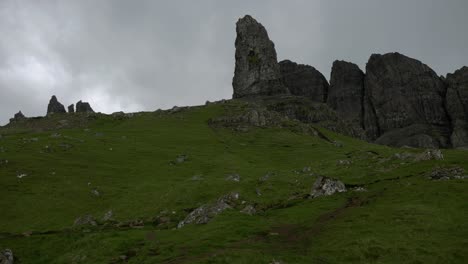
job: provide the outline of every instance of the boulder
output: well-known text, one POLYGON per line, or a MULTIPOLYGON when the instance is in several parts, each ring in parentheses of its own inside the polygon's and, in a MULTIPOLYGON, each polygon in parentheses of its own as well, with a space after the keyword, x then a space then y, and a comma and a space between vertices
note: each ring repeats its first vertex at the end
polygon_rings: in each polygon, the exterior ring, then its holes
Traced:
POLYGON ((333 64, 331 73, 330 86, 328 90, 328 94, 327 103, 331 108, 335 110, 340 117, 362 125, 363 111, 363 105, 364 83, 365 74, 357 65, 349 62, 341 61, 335 61, 333 64))
POLYGON ((378 137, 385 136, 386 133, 396 130, 400 132, 384 140, 394 145, 402 145, 400 139, 406 141, 403 143, 413 147, 450 147, 450 122, 445 110, 445 103, 444 96, 446 89, 443 82, 431 68, 421 62, 398 53, 390 53, 384 55, 372 54, 366 66, 364 105, 365 120, 364 125, 369 134, 379 142, 378 137), (407 141, 409 137, 417 139, 407 141), (416 132, 413 127, 418 129, 416 132))
POLYGON ((328 82, 322 73, 321 73, 313 67, 308 65, 298 64, 289 60, 284 60, 279 63, 282 80, 284 84, 289 90, 291 94, 299 96, 304 96, 309 98, 314 101, 319 102, 326 102, 329 85, 328 82))
POLYGON ((57 99, 55 95, 53 95, 50 100, 48 105, 47 112, 48 116, 49 114, 60 113, 66 113, 66 111, 64 105, 60 103, 57 99))
POLYGON ((74 113, 75 112, 74 108, 74 104, 72 104, 68 106, 68 113, 74 113))
POLYGON ((95 218, 91 215, 85 215, 78 218, 74 221, 74 226, 97 226, 97 222, 95 218))
POLYGON ((322 196, 328 196, 338 192, 345 192, 346 188, 344 183, 338 180, 329 178, 328 177, 318 176, 312 188, 310 195, 311 198, 314 198, 322 196))
POLYGON ((230 209, 236 206, 237 201, 239 198, 239 193, 231 193, 221 197, 215 202, 210 204, 206 204, 199 207, 193 211, 182 221, 178 225, 178 229, 188 224, 205 224, 209 222, 213 218, 225 210, 230 209))
POLYGON ((273 42, 269 38, 267 30, 251 16, 247 15, 237 21, 236 26, 236 31, 237 35, 235 43, 235 71, 232 85, 234 90, 233 98, 238 98, 259 95, 288 94, 289 90, 281 83, 281 77, 280 68, 277 61, 277 56, 273 42))
POLYGON ((93 110, 88 102, 82 102, 80 99, 80 101, 76 103, 76 112, 79 113, 94 113, 94 110, 93 110))
POLYGON ((13 250, 7 249, 0 251, 0 264, 14 264, 14 256, 12 251, 13 250))
POLYGON ((451 140, 453 147, 459 148, 460 147, 468 147, 468 67, 465 66, 452 74, 448 74, 446 80, 447 85, 446 104, 448 114, 452 122, 452 129, 451 140))

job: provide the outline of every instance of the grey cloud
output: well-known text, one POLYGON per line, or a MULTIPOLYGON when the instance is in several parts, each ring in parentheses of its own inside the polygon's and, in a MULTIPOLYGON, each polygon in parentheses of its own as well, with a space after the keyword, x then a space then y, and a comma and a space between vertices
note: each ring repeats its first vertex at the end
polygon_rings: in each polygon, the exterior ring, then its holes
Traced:
POLYGON ((464 13, 468 8, 468 1, 402 0, 393 1, 373 0, 340 1, 336 0, 320 1, 165 1, 113 1, 109 0, 93 1, 35 1, 3 0, 0 5, 0 123, 5 123, 17 110, 22 110, 27 116, 44 115, 48 100, 53 93, 66 105, 82 99, 90 102, 95 110, 104 112, 152 110, 180 105, 202 104, 207 100, 230 98, 232 94, 231 84, 234 66, 235 21, 245 14, 251 14, 265 26, 276 46, 279 59, 288 59, 312 65, 329 77, 332 60, 343 59, 355 62, 363 68, 370 54, 398 51, 421 60, 431 66, 441 75, 468 64, 468 37, 463 27, 468 24, 468 18, 464 13))

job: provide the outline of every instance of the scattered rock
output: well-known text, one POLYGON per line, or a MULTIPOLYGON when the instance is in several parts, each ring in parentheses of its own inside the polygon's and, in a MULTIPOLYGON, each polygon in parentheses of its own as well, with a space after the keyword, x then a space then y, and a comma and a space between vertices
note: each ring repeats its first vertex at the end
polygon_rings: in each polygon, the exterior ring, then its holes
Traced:
POLYGON ((0 252, 0 264, 14 264, 14 258, 15 260, 13 253, 11 249, 5 249, 0 252))
POLYGON ((105 222, 113 220, 113 212, 114 211, 110 210, 106 212, 103 217, 102 220, 105 222))
POLYGON ((348 160, 338 160, 337 163, 338 165, 347 166, 351 165, 352 163, 352 161, 348 160))
POLYGON ((29 175, 26 173, 17 173, 17 176, 15 176, 19 179, 21 179, 29 175))
POLYGON ((353 189, 353 191, 358 192, 367 192, 367 189, 363 187, 357 187, 353 189))
POLYGON ((259 188, 256 188, 255 191, 257 195, 257 196, 261 196, 262 194, 259 188))
POLYGON ((313 66, 298 64, 289 60, 284 60, 279 63, 282 80, 285 85, 293 95, 302 96, 309 98, 313 101, 318 102, 326 102, 329 85, 327 79, 317 70, 313 66))
POLYGON ((59 133, 54 133, 49 136, 52 138, 60 138, 62 135, 59 133))
POLYGON ((68 113, 74 113, 75 112, 74 105, 75 104, 72 104, 68 106, 68 113))
POLYGON ((441 180, 462 179, 468 179, 468 175, 465 174, 465 170, 463 168, 456 166, 458 167, 452 167, 446 168, 438 167, 434 169, 429 173, 428 178, 432 180, 441 180))
POLYGON ((199 207, 190 213, 184 220, 179 223, 177 227, 180 228, 188 224, 205 224, 209 222, 213 218, 225 210, 230 209, 236 206, 236 203, 239 198, 239 193, 231 193, 220 198, 216 202, 209 204, 203 205, 199 207))
POLYGON ((191 180, 194 181, 199 181, 203 180, 203 176, 201 175, 195 175, 191 177, 191 180))
POLYGON ((329 178, 328 177, 318 176, 312 188, 310 195, 313 198, 331 195, 337 192, 345 192, 346 190, 344 183, 338 180, 329 178))
POLYGON ((66 113, 66 111, 64 105, 60 103, 57 99, 55 95, 53 95, 50 100, 48 106, 47 111, 47 115, 57 113, 66 113))
POLYGON ((88 102, 82 102, 80 99, 80 101, 76 103, 76 112, 79 113, 94 113, 94 110, 93 110, 88 102))
POLYGON ((232 174, 227 175, 225 179, 228 181, 240 182, 240 175, 236 173, 232 174))
POLYGON ((440 149, 429 149, 416 156, 415 159, 417 161, 436 160, 443 160, 444 158, 444 157, 440 149))
POLYGON ((144 221, 140 219, 137 219, 132 221, 129 224, 129 226, 132 228, 143 228, 144 226, 144 221))
POLYGON ((97 223, 95 219, 92 215, 85 215, 78 218, 74 221, 74 226, 97 226, 97 223))
POLYGON ((247 205, 245 208, 240 211, 240 212, 245 214, 252 215, 256 214, 257 211, 256 211, 255 207, 251 205, 247 205))
POLYGON ((277 60, 277 56, 273 42, 269 38, 266 29, 251 16, 247 15, 237 21, 236 26, 236 31, 237 35, 235 43, 236 50, 235 53, 235 71, 233 81, 233 87, 234 91, 233 98, 238 98, 259 95, 285 94, 289 93, 288 89, 282 84, 281 77, 280 68, 277 60))
POLYGON ((101 195, 99 191, 97 189, 93 189, 92 191, 91 189, 91 192, 94 196, 99 197, 101 195))

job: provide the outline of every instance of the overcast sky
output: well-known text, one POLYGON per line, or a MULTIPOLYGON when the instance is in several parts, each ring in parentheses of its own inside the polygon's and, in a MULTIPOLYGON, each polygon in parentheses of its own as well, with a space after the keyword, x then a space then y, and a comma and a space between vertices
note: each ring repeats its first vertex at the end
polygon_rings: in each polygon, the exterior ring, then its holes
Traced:
POLYGON ((347 60, 358 64, 363 70, 370 54, 397 51, 422 61, 430 66, 441 76, 468 64, 468 0, 380 0, 266 1, 238 0, 234 1, 208 0, 167 1, 149 0, 29 0, 0 0, 0 124, 4 124, 20 109, 27 116, 45 115, 49 97, 55 94, 65 106, 80 100, 89 101, 96 111, 111 113, 115 111, 148 111, 175 106, 203 104, 207 100, 231 99, 234 67, 235 22, 245 14, 250 14, 265 26, 276 46, 279 60, 288 59, 315 67, 329 79, 332 62, 337 59, 347 60))

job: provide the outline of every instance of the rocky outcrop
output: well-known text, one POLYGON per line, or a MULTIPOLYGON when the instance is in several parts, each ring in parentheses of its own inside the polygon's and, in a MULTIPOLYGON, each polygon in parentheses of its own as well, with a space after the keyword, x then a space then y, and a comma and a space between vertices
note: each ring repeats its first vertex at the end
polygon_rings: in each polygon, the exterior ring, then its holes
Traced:
POLYGON ((75 112, 74 108, 74 104, 72 104, 68 106, 68 113, 74 113, 75 112))
POLYGON ((346 192, 346 188, 344 183, 338 180, 329 178, 328 177, 318 176, 311 190, 310 197, 312 198, 316 198, 322 196, 328 196, 338 192, 346 192))
POLYGON ((0 264, 13 264, 14 262, 14 257, 13 252, 9 249, 5 249, 0 252, 0 264))
POLYGON ((259 95, 268 95, 288 93, 288 89, 282 84, 281 79, 280 68, 277 61, 277 55, 275 50, 274 43, 270 40, 266 30, 263 26, 250 16, 248 15, 238 20, 236 27, 237 36, 235 43, 235 71, 233 81, 233 90, 234 88, 233 98, 238 98, 259 95))
POLYGON ((13 118, 10 118, 10 123, 17 122, 23 120, 27 119, 26 118, 22 112, 20 110, 19 112, 15 114, 13 118))
POLYGON ((327 104, 336 111, 338 115, 342 118, 359 124, 363 124, 363 105, 364 83, 365 74, 361 71, 357 65, 349 62, 341 61, 335 61, 333 64, 331 73, 330 86, 328 90, 328 95, 327 104))
POLYGON ((47 111, 47 115, 57 113, 66 113, 66 111, 64 105, 60 103, 57 99, 55 95, 53 95, 50 100, 48 106, 47 111))
POLYGON ((88 102, 82 102, 80 99, 80 101, 76 103, 76 112, 79 113, 94 113, 94 110, 93 110, 88 102))
POLYGON ((239 198, 239 193, 231 193, 226 195, 225 195, 216 200, 216 202, 210 204, 206 204, 199 207, 190 213, 183 221, 179 222, 177 227, 180 228, 188 224, 205 224, 209 222, 213 218, 227 209, 235 208, 237 205, 237 201, 239 198))
POLYGON ((424 64, 416 60, 397 53, 390 53, 383 55, 375 54, 371 56, 366 68, 364 104, 369 104, 364 106, 364 125, 372 139, 376 139, 376 143, 395 146, 432 147, 450 147, 450 122, 445 110, 444 101, 445 88, 444 84, 434 71, 424 64))
POLYGON ((452 129, 451 140, 453 147, 468 147, 468 67, 463 67, 452 74, 448 74, 446 79, 447 85, 446 104, 448 115, 450 116, 452 123, 452 129))
POLYGON ((325 77, 317 70, 313 67, 308 65, 298 64, 289 60, 284 60, 279 63, 282 80, 285 86, 289 89, 290 93, 294 95, 307 97, 316 102, 326 102, 329 84, 325 77))

